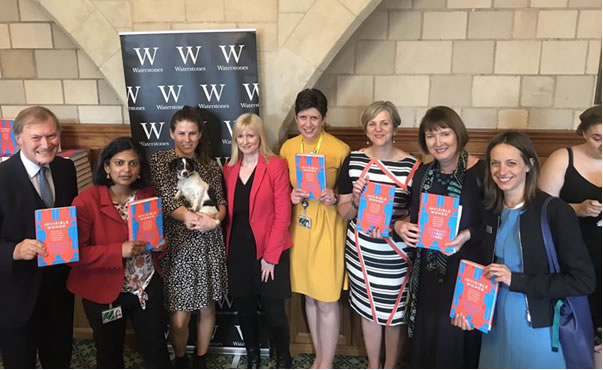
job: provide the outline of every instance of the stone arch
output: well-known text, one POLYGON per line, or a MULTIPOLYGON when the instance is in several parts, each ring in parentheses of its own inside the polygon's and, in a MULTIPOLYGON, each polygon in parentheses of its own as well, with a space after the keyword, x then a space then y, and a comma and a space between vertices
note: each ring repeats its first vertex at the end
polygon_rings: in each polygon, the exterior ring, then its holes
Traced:
MULTIPOLYGON (((309 8, 287 38, 276 52, 266 54, 262 72, 264 76, 262 111, 267 128, 273 142, 285 136, 291 117, 291 109, 296 93, 306 87, 313 86, 329 64, 353 33, 382 0, 316 0, 309 8)), ((44 8, 54 20, 75 42, 81 50, 85 52, 100 70, 107 81, 121 99, 124 105, 128 103, 125 94, 125 84, 118 31, 106 18, 91 0, 69 0, 69 6, 65 6, 64 0, 34 0, 44 8)))

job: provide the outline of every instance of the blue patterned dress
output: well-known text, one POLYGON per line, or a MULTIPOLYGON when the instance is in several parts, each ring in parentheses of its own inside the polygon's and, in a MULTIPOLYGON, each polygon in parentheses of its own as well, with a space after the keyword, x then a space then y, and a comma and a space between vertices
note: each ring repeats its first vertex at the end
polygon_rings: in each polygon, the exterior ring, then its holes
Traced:
MULTIPOLYGON (((512 292, 507 285, 501 283, 499 289, 495 310, 492 329, 489 334, 482 336, 482 344, 479 364, 479 368, 566 368, 561 348, 556 353, 551 350, 551 327, 533 329, 527 319, 527 300, 525 294, 518 292, 512 292)), ((501 216, 501 221, 496 238, 495 249, 496 263, 505 265, 513 272, 523 272, 523 266, 519 231, 519 219, 522 209, 503 209, 501 216)))

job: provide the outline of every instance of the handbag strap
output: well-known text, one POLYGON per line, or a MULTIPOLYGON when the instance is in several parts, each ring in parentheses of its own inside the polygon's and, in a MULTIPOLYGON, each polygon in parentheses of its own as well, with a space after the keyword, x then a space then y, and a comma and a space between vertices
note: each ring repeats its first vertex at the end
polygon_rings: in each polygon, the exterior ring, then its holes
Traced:
MULTIPOLYGON (((558 261, 557 254, 555 250, 547 212, 548 206, 553 197, 547 197, 543 204, 541 212, 541 229, 547 255, 549 270, 551 274, 560 273, 560 267, 558 261)), ((561 309, 564 303, 563 299, 559 299, 555 304, 554 310, 551 345, 553 352, 558 352, 560 343, 559 335, 560 333, 560 317, 561 309)))
POLYGON ((557 256, 555 249, 551 231, 548 219, 548 211, 547 213, 548 205, 553 198, 554 197, 548 197, 544 202, 542 207, 541 214, 541 229, 547 255, 548 262, 549 268, 550 273, 560 273, 560 268, 557 256))

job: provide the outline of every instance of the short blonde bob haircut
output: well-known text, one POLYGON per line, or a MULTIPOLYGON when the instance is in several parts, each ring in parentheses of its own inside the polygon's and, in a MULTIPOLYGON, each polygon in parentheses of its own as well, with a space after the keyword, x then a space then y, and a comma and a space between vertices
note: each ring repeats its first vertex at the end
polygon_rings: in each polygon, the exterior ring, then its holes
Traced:
POLYGON ((401 123, 401 119, 397 109, 392 102, 388 101, 375 101, 369 105, 363 113, 361 117, 361 122, 363 130, 366 134, 368 122, 373 119, 380 113, 384 111, 388 112, 392 121, 393 126, 395 131, 399 127, 401 123))
POLYGON ((245 129, 250 129, 258 135, 260 139, 259 152, 264 158, 266 161, 270 157, 275 155, 270 148, 267 141, 263 125, 263 120, 257 115, 253 113, 244 113, 238 117, 233 127, 232 132, 231 156, 228 165, 232 167, 242 158, 243 154, 241 153, 236 140, 237 136, 245 129))

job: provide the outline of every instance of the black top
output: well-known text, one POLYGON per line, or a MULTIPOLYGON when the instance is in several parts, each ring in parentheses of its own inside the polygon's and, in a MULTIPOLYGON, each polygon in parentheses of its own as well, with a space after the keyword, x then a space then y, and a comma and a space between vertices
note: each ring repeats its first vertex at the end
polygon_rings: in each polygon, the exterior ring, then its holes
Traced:
MULTIPOLYGON (((549 195, 543 192, 538 191, 534 200, 527 204, 525 211, 520 217, 520 241, 522 249, 523 265, 523 272, 512 272, 510 291, 526 293, 533 327, 538 328, 551 326, 553 319, 553 309, 555 301, 562 297, 587 295, 595 290, 595 275, 591 261, 581 237, 577 219, 572 208, 558 198, 553 198, 547 210, 549 222, 561 270, 561 274, 549 274, 548 261, 541 229, 540 217, 543 202, 549 195)), ((487 212, 485 230, 482 241, 484 247, 492 252, 494 248, 498 224, 500 215, 487 212)))

